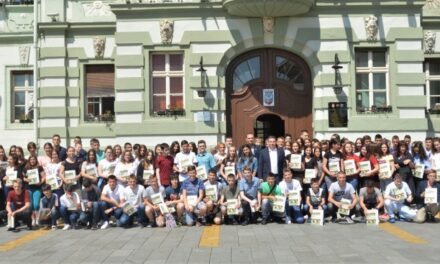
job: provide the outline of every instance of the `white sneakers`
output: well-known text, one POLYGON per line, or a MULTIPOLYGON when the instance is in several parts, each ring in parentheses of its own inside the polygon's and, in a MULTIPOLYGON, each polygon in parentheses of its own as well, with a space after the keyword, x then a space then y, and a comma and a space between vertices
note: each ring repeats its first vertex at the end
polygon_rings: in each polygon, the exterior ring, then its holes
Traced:
POLYGON ((103 230, 108 228, 109 224, 108 220, 107 222, 106 220, 102 225, 100 229, 103 230))
POLYGON ((71 229, 71 226, 69 224, 65 224, 62 230, 67 230, 71 229))

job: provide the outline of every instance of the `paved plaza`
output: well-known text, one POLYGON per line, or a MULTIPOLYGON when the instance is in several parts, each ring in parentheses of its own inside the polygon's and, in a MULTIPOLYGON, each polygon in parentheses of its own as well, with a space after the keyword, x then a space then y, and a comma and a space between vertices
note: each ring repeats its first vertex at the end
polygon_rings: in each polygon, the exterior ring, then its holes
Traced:
POLYGON ((265 225, 206 227, 182 227, 171 230, 156 228, 135 228, 127 229, 115 228, 93 231, 88 230, 52 231, 22 231, 18 233, 7 232, 5 227, 0 230, 0 263, 205 263, 367 263, 434 263, 440 256, 440 229, 438 224, 399 223, 393 225, 386 223, 376 227, 368 227, 364 224, 347 225, 329 224, 324 226, 271 224, 265 225))

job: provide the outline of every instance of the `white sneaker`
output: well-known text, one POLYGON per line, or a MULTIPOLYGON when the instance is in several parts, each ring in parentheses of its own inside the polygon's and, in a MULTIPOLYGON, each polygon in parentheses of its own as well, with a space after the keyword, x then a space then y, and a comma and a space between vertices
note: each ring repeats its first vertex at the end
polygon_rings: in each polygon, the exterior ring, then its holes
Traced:
POLYGON ((352 224, 355 222, 352 220, 353 219, 347 216, 345 219, 348 224, 352 224))
POLYGON ((71 226, 69 224, 65 224, 62 230, 67 230, 71 229, 71 226))
POLYGON ((108 220, 107 222, 106 220, 102 225, 100 229, 103 230, 108 228, 109 224, 108 220))

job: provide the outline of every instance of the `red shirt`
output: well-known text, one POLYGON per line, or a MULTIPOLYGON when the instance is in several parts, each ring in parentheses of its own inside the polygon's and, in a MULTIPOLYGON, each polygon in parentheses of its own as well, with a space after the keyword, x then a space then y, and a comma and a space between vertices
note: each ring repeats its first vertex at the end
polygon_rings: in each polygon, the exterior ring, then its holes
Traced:
POLYGON ((157 156, 155 167, 160 169, 159 170, 160 175, 160 181, 162 185, 170 185, 170 179, 169 181, 170 176, 173 172, 174 158, 171 156, 166 156, 162 155, 158 157, 157 156))
POLYGON ((19 195, 14 191, 16 190, 10 190, 7 197, 7 202, 10 202, 13 206, 14 210, 16 210, 20 209, 25 206, 26 203, 30 203, 29 192, 25 190, 24 189, 20 195, 19 195))

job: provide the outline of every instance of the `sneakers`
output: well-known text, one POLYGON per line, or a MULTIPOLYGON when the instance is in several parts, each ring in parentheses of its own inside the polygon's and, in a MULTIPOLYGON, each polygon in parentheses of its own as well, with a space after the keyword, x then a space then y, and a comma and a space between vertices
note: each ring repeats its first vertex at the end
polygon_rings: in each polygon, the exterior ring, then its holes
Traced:
POLYGON ((354 221, 351 219, 353 218, 347 217, 346 216, 345 221, 349 224, 354 224, 354 221))
POLYGON ((58 229, 56 225, 54 225, 50 228, 53 230, 54 230, 58 229))
POLYGON ((62 230, 70 230, 71 228, 72 227, 68 224, 65 224, 62 230))
POLYGON ((10 227, 6 230, 9 231, 14 231, 17 229, 14 227, 10 227))
POLYGON ((286 219, 285 222, 285 224, 291 224, 292 223, 290 219, 286 219))
POLYGON ((93 224, 91 227, 91 230, 98 230, 99 228, 97 224, 93 224))
POLYGON ((152 228, 153 226, 153 224, 152 223, 148 223, 146 227, 148 228, 152 228))
POLYGON ((390 223, 394 224, 396 221, 397 220, 393 217, 390 217, 388 221, 390 223))
POLYGON ((261 222, 262 225, 266 225, 268 222, 268 220, 264 218, 263 218, 261 222))
POLYGON ((109 222, 108 221, 104 221, 104 222, 101 227, 100 229, 103 230, 108 228, 109 224, 109 222))

